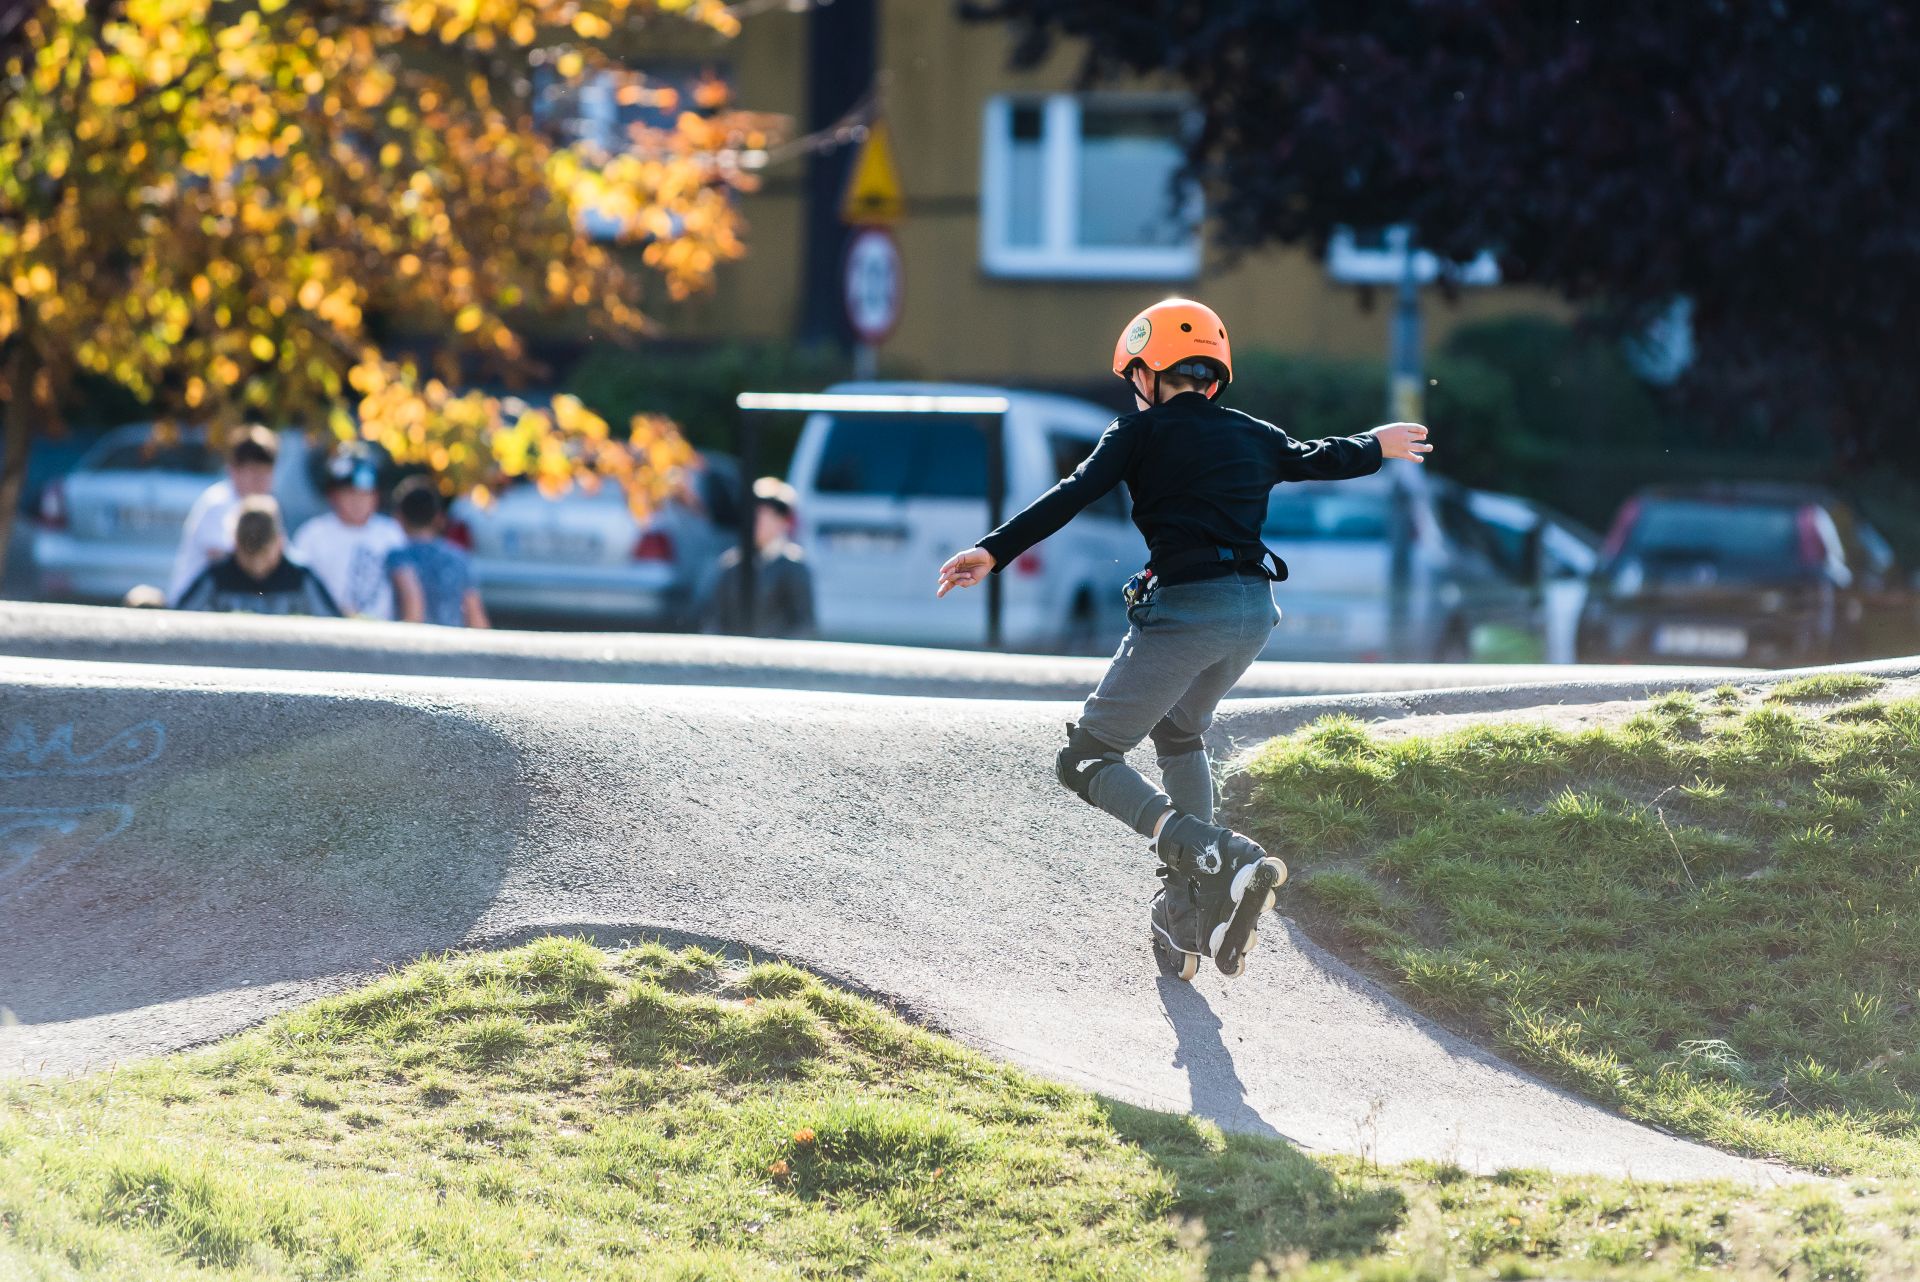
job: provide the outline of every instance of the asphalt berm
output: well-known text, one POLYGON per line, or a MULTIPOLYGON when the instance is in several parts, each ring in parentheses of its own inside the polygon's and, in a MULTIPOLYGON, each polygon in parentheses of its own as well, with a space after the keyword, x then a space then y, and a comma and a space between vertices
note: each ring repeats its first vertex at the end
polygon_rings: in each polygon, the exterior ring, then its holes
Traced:
MULTIPOLYGON (((1207 1115, 1229 1128, 1279 1135, 1313 1149, 1649 1177, 1781 1178, 1782 1171, 1659 1134, 1548 1086, 1420 1017, 1278 919, 1270 919, 1247 979, 1184 985, 1158 977, 1145 944, 1145 912, 1154 881, 1145 845, 1057 788, 1050 763, 1072 704, 707 687, 412 677, 15 658, 0 680, 0 872, 0 1073, 71 1072, 206 1041, 421 952, 579 930, 606 942, 657 935, 783 957, 888 1000, 916 1018, 1045 1073, 1137 1102, 1207 1115)), ((1340 708, 1366 719, 1594 702, 1712 680, 1661 681, 1621 672, 1605 683, 1229 702, 1213 735, 1223 754, 1340 708)))

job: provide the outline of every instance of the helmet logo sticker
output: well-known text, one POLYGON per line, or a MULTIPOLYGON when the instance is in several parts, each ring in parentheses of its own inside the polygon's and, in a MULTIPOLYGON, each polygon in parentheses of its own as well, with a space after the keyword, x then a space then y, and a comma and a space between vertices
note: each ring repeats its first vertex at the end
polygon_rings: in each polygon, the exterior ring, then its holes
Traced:
POLYGON ((1151 320, 1143 316, 1136 320, 1127 332, 1125 342, 1126 349, 1129 355, 1137 355, 1144 349, 1150 337, 1152 330, 1151 320))

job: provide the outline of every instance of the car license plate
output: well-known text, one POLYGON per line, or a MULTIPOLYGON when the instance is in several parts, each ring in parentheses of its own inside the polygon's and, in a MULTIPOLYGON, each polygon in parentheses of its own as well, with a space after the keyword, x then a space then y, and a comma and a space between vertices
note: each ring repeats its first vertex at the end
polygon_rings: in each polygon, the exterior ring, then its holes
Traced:
POLYGON ((821 542, 836 553, 847 554, 890 554, 898 551, 906 542, 905 531, 897 527, 878 527, 843 525, 822 525, 817 532, 821 542))
POLYGON ((110 509, 112 529, 120 533, 148 533, 159 530, 177 530, 185 524, 183 515, 160 509, 122 505, 110 509))
POLYGON ((1749 641, 1747 630, 1737 627, 1671 624, 1658 626, 1654 631, 1651 648, 1654 652, 1665 655, 1733 659, 1743 657, 1747 652, 1749 641))
POLYGON ((604 546, 598 536, 586 533, 550 530, 516 531, 509 530, 503 533, 503 547, 508 554, 539 560, 575 560, 598 559, 604 546))

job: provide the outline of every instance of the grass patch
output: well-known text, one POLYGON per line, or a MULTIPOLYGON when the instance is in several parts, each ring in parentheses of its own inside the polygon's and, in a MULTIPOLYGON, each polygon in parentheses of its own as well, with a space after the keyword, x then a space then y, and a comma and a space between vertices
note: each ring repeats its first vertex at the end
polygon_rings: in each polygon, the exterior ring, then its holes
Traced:
MULTIPOLYGON (((1661 697, 1624 724, 1575 732, 1524 724, 1487 725, 1430 737, 1381 738, 1348 719, 1330 719, 1266 746, 1248 767, 1248 826, 1299 869, 1310 922, 1335 925, 1337 940, 1403 986, 1412 1000, 1465 1026, 1540 1070, 1634 1116, 1739 1152, 1769 1155, 1825 1172, 1894 1175, 1920 1170, 1920 702, 1852 703, 1819 717, 1773 702, 1721 716, 1685 693, 1661 697), (1349 817, 1341 847, 1331 852, 1316 841, 1321 824, 1296 820, 1336 813, 1349 817)), ((1879 685, 1873 679, 1845 674, 1783 684, 1773 698, 1839 700, 1879 685)))
POLYGON ((1858 673, 1822 673, 1778 683, 1771 687, 1767 697, 1769 702, 1812 702, 1835 701, 1854 698, 1874 692, 1885 684, 1880 678, 1858 673))
POLYGON ((1443 1164, 1377 1168, 1358 1159, 1309 1157, 1277 1139, 1223 1134, 1209 1123, 1110 1102, 1002 1067, 782 963, 736 967, 709 953, 646 947, 611 956, 579 940, 545 939, 508 952, 435 958, 211 1048, 77 1080, 0 1087, 0 1276, 28 1278, 791 1279, 846 1278, 1444 1279, 1458 1277, 1692 1277, 1710 1273, 1851 1279, 1906 1275, 1917 1258, 1895 1227, 1911 1222, 1920 1194, 1904 1185, 1758 1191, 1504 1173, 1480 1178, 1443 1164))

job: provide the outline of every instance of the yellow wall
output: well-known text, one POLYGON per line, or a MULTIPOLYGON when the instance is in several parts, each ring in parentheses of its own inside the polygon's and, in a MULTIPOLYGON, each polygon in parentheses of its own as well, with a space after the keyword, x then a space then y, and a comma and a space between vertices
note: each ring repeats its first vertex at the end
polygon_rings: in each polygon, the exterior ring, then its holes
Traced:
MULTIPOLYGON (((983 105, 993 93, 1057 91, 1073 87, 1078 55, 1060 51, 1041 69, 1018 73, 1009 68, 1010 32, 1002 26, 962 24, 947 0, 881 0, 880 59, 888 121, 907 199, 907 216, 897 229, 905 264, 905 314, 881 359, 927 377, 1049 382, 1081 380, 1102 371, 1117 333, 1136 310, 1161 296, 1189 293, 1205 299, 1228 319, 1237 347, 1377 358, 1385 353, 1392 298, 1380 292, 1370 312, 1361 310, 1355 289, 1330 284, 1317 260, 1298 250, 1264 251, 1231 263, 1209 250, 1200 278, 1188 282, 1013 280, 988 276, 980 262, 978 197, 983 105)), ((657 312, 669 333, 684 337, 782 339, 793 333, 803 266, 802 161, 769 171, 765 188, 742 205, 751 223, 749 258, 724 269, 713 296, 657 312)), ((753 18, 723 55, 732 65, 742 107, 789 112, 798 122, 804 105, 805 19, 775 13, 753 18)), ((1538 290, 1467 290, 1456 306, 1432 296, 1426 311, 1430 346, 1460 322, 1519 311, 1563 313, 1564 307, 1538 290)))

